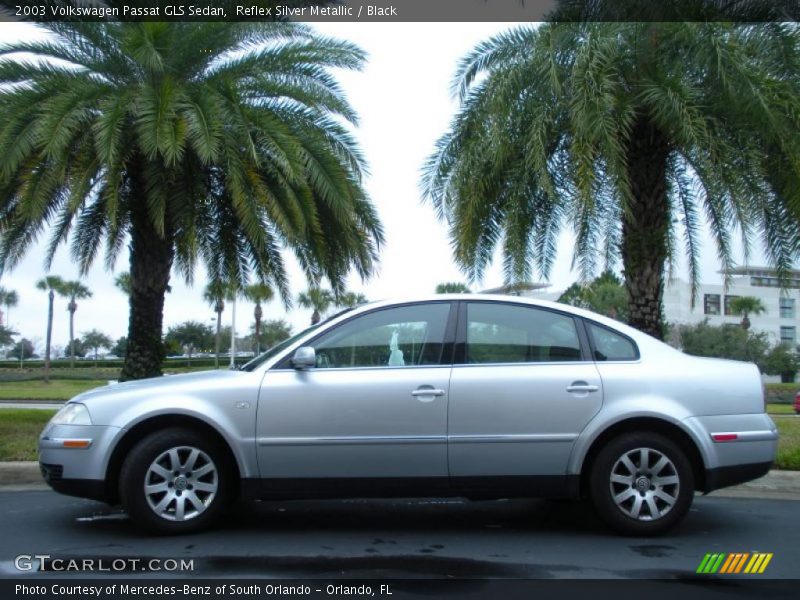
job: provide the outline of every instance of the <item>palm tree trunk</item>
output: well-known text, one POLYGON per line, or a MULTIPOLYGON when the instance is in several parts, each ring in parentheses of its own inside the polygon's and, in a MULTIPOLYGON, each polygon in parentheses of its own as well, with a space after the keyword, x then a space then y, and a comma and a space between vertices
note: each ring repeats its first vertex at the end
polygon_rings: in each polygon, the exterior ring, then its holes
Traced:
POLYGON ((75 369, 75 364, 74 331, 74 324, 75 304, 73 299, 69 306, 69 327, 70 361, 70 369, 75 369))
POLYGON ((46 336, 45 361, 44 366, 44 381, 49 384, 49 377, 51 358, 51 343, 53 318, 54 296, 54 291, 51 289, 48 294, 48 318, 46 336))
POLYGON ((216 329, 215 348, 215 368, 219 369, 220 354, 221 338, 221 317, 222 311, 217 310, 217 315, 216 329))
POLYGON ((632 197, 622 219, 622 258, 625 271, 625 284, 628 294, 629 323, 634 327, 659 339, 663 339, 663 323, 661 307, 663 292, 664 270, 668 254, 668 229, 670 216, 666 173, 669 148, 666 140, 659 130, 646 118, 640 118, 633 128, 627 150, 627 165, 632 197))
POLYGON ((311 320, 311 324, 313 325, 318 324, 321 318, 320 312, 315 308, 312 314, 311 320))
POLYGON ((255 343, 256 341, 255 356, 260 355, 260 328, 262 316, 262 311, 261 307, 259 303, 257 303, 254 311, 255 323, 255 343))
POLYGON ((168 285, 174 254, 171 231, 166 231, 163 237, 155 230, 147 213, 143 186, 134 180, 132 184, 136 190, 134 204, 131 213, 130 272, 129 318, 128 339, 125 359, 120 377, 121 381, 161 376, 164 353, 162 337, 164 299, 168 285))
POLYGON ((234 370, 235 368, 235 350, 236 342, 235 338, 236 332, 236 327, 235 323, 236 315, 236 297, 234 296, 231 303, 231 342, 230 346, 229 369, 234 370))

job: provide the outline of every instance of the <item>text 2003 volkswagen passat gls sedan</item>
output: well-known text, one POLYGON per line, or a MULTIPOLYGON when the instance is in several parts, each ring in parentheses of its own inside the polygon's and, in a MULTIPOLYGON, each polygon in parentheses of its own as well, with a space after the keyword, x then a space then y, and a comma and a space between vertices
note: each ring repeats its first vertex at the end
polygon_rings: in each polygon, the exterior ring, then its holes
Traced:
POLYGON ((433 297, 400 303, 374 303, 343 313, 278 345, 237 371, 213 371, 125 383, 83 393, 70 401, 46 427, 40 438, 40 466, 51 487, 63 493, 123 503, 133 520, 157 532, 188 532, 208 526, 238 494, 248 498, 286 498, 431 496, 490 498, 521 496, 589 498, 602 518, 617 530, 631 534, 655 534, 675 524, 686 514, 696 490, 709 491, 765 475, 775 456, 778 432, 765 411, 762 381, 753 364, 688 356, 617 321, 564 305, 506 297, 458 295, 433 297))

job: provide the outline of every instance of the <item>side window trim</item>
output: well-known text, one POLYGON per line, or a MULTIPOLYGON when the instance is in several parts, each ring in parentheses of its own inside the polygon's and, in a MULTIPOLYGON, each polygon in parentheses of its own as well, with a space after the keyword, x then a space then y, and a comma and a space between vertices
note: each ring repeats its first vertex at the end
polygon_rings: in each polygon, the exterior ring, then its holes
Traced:
MULTIPOLYGON (((342 327, 356 319, 383 311, 406 307, 436 304, 449 304, 449 308, 447 320, 445 327, 444 337, 438 363, 426 365, 411 365, 400 367, 373 366, 367 367, 347 367, 351 369, 410 368, 452 366, 452 362, 446 362, 447 349, 453 345, 452 337, 448 339, 448 335, 452 336, 455 328, 455 302, 446 300, 428 300, 430 301, 411 302, 396 304, 388 306, 379 307, 372 310, 354 315, 339 323, 335 327, 342 327)), ((268 370, 294 370, 290 362, 296 348, 291 348, 287 354, 268 370)), ((308 346, 313 345, 316 341, 330 332, 332 328, 327 328, 302 344, 308 346)))
POLYGON ((583 326, 582 319, 572 314, 548 307, 517 302, 501 302, 494 300, 458 300, 458 317, 453 360, 453 366, 485 366, 505 364, 524 365, 564 364, 579 362, 594 362, 593 350, 590 346, 588 333, 583 326), (580 359, 576 361, 540 361, 505 363, 468 363, 466 359, 467 315, 467 304, 479 304, 508 305, 550 312, 572 320, 575 327, 580 347, 580 359))
POLYGON ((641 359, 640 351, 635 341, 627 335, 617 330, 589 319, 582 319, 585 330, 590 346, 591 360, 595 362, 613 363, 614 362, 635 362, 641 359), (591 331, 591 326, 597 327, 605 330, 621 338, 629 343, 633 347, 635 354, 635 358, 626 359, 598 360, 595 355, 596 347, 593 335, 591 331))

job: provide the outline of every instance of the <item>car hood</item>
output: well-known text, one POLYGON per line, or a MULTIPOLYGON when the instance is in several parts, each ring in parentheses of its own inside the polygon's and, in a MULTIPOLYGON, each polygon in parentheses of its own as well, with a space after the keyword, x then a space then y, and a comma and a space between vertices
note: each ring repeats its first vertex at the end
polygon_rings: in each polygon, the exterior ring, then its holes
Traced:
POLYGON ((211 370, 206 371, 144 379, 119 383, 96 388, 82 393, 72 398, 70 402, 92 403, 96 400, 102 400, 107 399, 111 396, 129 396, 148 395, 171 391, 187 392, 205 389, 212 385, 247 376, 246 372, 227 370, 211 370))

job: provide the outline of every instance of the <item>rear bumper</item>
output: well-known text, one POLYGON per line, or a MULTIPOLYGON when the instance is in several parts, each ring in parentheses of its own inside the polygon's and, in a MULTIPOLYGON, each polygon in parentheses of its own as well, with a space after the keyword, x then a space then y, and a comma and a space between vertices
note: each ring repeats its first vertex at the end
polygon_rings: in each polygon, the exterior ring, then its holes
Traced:
POLYGON ((767 462, 746 464, 721 467, 705 470, 705 483, 703 491, 707 493, 718 489, 735 485, 760 478, 767 474, 773 464, 771 460, 767 462))

